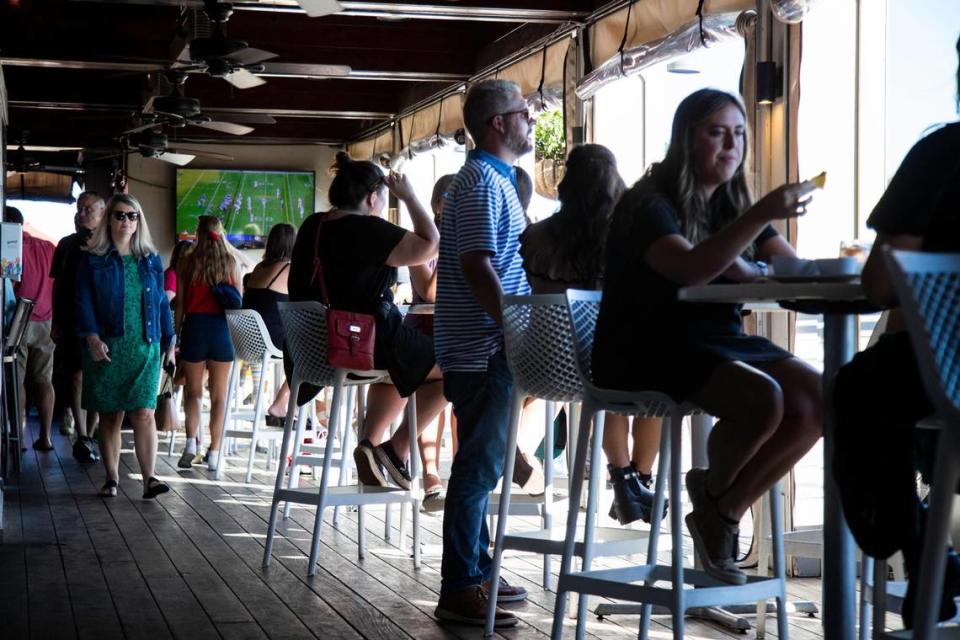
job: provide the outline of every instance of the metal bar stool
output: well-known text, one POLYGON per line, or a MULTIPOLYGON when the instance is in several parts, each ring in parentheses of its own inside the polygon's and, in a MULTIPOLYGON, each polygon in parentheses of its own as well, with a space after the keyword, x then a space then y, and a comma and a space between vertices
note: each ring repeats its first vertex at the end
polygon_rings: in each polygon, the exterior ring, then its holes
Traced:
MULTIPOLYGON (((919 580, 912 637, 924 640, 936 637, 955 637, 955 629, 938 631, 937 617, 945 573, 944 554, 947 548, 954 492, 960 476, 960 329, 960 254, 942 254, 886 250, 884 256, 894 285, 915 354, 924 388, 933 405, 940 430, 931 492, 928 497, 929 507, 919 573, 911 580, 919 580)), ((880 637, 907 637, 902 632, 880 637)))
MULTIPOLYGON (((328 430, 332 431, 338 422, 343 393, 348 386, 370 383, 385 378, 385 371, 354 371, 332 367, 328 364, 326 337, 326 306, 317 301, 279 303, 288 351, 293 361, 293 376, 290 384, 291 396, 285 421, 283 440, 271 508, 262 566, 269 567, 276 528, 280 502, 314 505, 316 510, 307 575, 314 576, 320 547, 323 512, 325 508, 346 505, 358 505, 358 556, 364 558, 365 533, 363 514, 363 504, 412 503, 414 568, 420 568, 420 532, 419 509, 421 500, 417 466, 419 453, 415 436, 410 438, 410 453, 412 482, 410 490, 389 487, 347 486, 330 486, 334 437, 328 432, 319 489, 284 488, 283 481, 288 465, 285 453, 289 450, 300 387, 303 383, 333 387, 328 430)), ((413 434, 416 426, 416 403, 414 394, 408 403, 407 414, 413 434)), ((295 473, 295 466, 289 472, 295 473)))
MULTIPOLYGON (((264 395, 267 368, 270 363, 282 360, 282 352, 273 344, 262 318, 258 312, 250 309, 226 310, 225 315, 236 355, 232 366, 224 416, 224 438, 250 440, 246 469, 245 482, 251 482, 256 451, 256 443, 262 439, 270 440, 272 445, 284 435, 280 430, 263 429, 265 420, 264 395), (254 392, 254 405, 252 410, 235 407, 241 362, 259 366, 260 373, 257 377, 254 392), (237 422, 249 422, 252 426, 248 429, 235 427, 237 422)), ((222 459, 214 477, 218 480, 222 479, 226 459, 222 459)), ((271 459, 268 452, 266 468, 270 468, 271 459)))
MULTIPOLYGON (((511 481, 514 465, 514 455, 523 403, 529 397, 556 402, 580 402, 583 389, 578 373, 565 296, 557 295, 506 296, 503 300, 503 320, 506 358, 514 379, 514 386, 497 524, 486 631, 487 636, 492 635, 503 550, 508 549, 544 554, 543 587, 549 589, 550 555, 563 553, 564 541, 559 530, 552 530, 552 513, 554 502, 552 480, 553 416, 547 411, 545 446, 545 492, 539 499, 542 509, 542 529, 508 535, 506 527, 511 501, 511 481)), ((638 552, 641 542, 647 539, 645 532, 617 527, 599 527, 594 530, 593 540, 576 545, 574 553, 578 555, 622 555, 638 552)), ((568 509, 579 511, 579 502, 568 501, 568 509)))
MULTIPOLYGON (((595 500, 589 498, 584 539, 585 552, 582 572, 571 571, 576 539, 578 510, 570 508, 554 613, 552 639, 560 640, 567 592, 605 596, 644 604, 639 633, 640 639, 648 636, 652 604, 669 608, 673 615, 673 637, 678 640, 684 637, 684 613, 691 608, 750 602, 776 597, 779 638, 788 638, 785 604, 786 599, 779 485, 771 489, 771 511, 775 578, 749 576, 745 585, 732 585, 721 582, 701 571, 684 568, 680 479, 682 422, 684 417, 698 410, 689 403, 679 404, 663 393, 644 391, 620 391, 598 388, 592 382, 591 360, 595 326, 601 299, 601 292, 568 290, 567 299, 577 363, 584 390, 582 415, 570 494, 571 504, 579 504, 585 469, 591 417, 593 422, 590 493, 598 491, 599 452, 603 429, 603 410, 649 416, 665 416, 656 481, 656 494, 646 564, 618 569, 590 570, 590 547, 593 539, 595 500), (671 500, 674 506, 671 512, 672 565, 668 566, 656 564, 660 524, 664 506, 665 478, 669 478, 671 500), (655 587, 657 581, 669 581, 669 587, 655 587), (691 584, 698 588, 686 589, 691 584)), ((587 598, 580 597, 576 638, 584 638, 587 598)))
POLYGON ((20 406, 19 371, 18 352, 34 306, 33 299, 18 298, 12 321, 3 344, 3 364, 4 402, 3 423, 4 431, 2 441, 3 450, 1 457, 3 466, 1 478, 5 478, 9 472, 19 473, 21 466, 22 430, 23 419, 20 406))

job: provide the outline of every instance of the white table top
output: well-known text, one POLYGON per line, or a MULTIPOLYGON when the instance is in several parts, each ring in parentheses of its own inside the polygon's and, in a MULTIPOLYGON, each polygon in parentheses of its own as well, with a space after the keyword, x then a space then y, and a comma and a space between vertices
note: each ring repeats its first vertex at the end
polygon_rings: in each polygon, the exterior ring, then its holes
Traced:
POLYGON ((693 302, 746 303, 774 302, 784 300, 861 301, 866 299, 859 281, 839 282, 779 282, 771 280, 738 284, 713 284, 693 286, 681 288, 678 293, 678 300, 693 302))

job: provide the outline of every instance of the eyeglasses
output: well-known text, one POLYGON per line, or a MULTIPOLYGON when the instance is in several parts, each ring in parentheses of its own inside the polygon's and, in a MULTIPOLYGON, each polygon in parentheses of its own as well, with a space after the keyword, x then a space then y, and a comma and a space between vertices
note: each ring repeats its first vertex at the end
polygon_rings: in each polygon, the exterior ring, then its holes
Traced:
POLYGON ((506 112, 492 115, 488 122, 492 121, 494 117, 500 116, 505 118, 512 115, 523 114, 526 120, 530 122, 534 121, 535 119, 530 109, 526 107, 525 109, 506 112))
POLYGON ((140 214, 136 211, 123 211, 115 210, 113 214, 114 219, 121 222, 125 219, 133 222, 137 222, 139 218, 140 214))

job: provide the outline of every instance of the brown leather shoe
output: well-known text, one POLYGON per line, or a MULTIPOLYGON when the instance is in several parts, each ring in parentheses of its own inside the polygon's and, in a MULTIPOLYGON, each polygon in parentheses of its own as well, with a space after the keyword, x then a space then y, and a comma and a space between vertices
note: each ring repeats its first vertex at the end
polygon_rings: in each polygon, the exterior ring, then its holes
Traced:
MULTIPOLYGON (((519 602, 525 600, 528 595, 527 591, 524 587, 510 585, 502 576, 499 580, 499 586, 497 592, 497 604, 519 602)), ((491 582, 489 580, 482 583, 482 588, 489 598, 491 582)))
MULTIPOLYGON (((441 595, 438 605, 435 611, 435 616, 441 621, 474 626, 482 626, 486 624, 487 609, 489 600, 485 591, 479 584, 460 591, 441 595)), ((496 608, 494 626, 498 628, 514 626, 518 620, 512 613, 496 608)))

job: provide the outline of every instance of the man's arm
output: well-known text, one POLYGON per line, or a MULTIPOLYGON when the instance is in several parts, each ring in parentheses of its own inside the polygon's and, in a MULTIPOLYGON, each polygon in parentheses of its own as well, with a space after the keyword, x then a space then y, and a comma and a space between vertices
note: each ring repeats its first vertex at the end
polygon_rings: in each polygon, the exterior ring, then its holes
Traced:
POLYGON ((882 256, 881 248, 886 245, 896 250, 904 250, 917 251, 921 249, 923 239, 919 236, 903 234, 894 235, 879 233, 874 242, 871 252, 863 269, 861 277, 862 285, 867 297, 872 303, 884 307, 894 307, 898 305, 893 284, 882 256))
POLYGON ((461 269, 474 298, 481 307, 498 325, 502 325, 501 306, 501 301, 503 293, 500 280, 490 261, 491 253, 487 251, 468 251, 459 255, 461 269))

